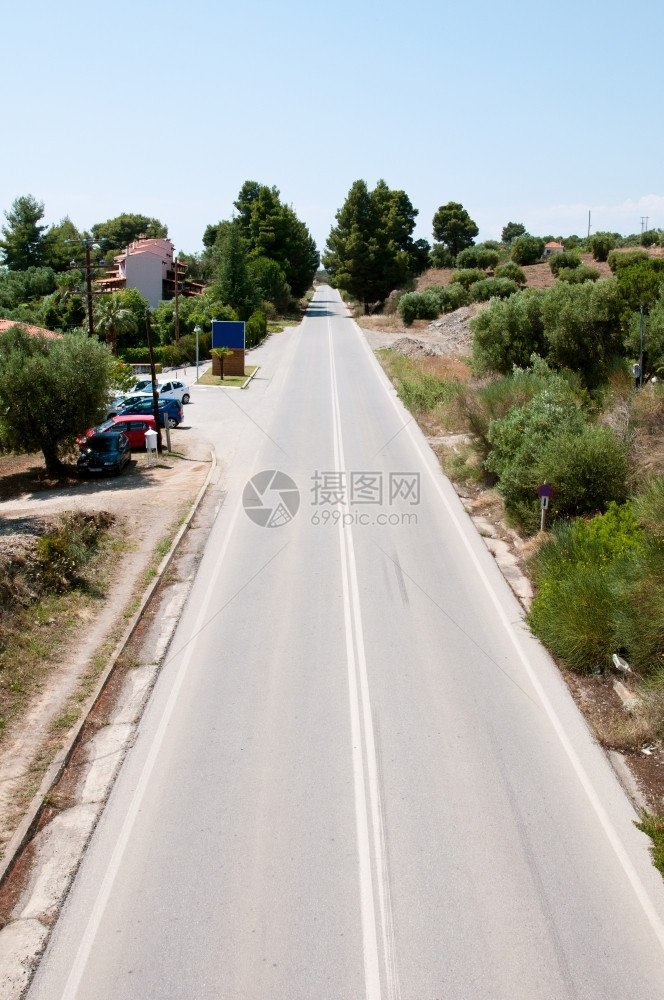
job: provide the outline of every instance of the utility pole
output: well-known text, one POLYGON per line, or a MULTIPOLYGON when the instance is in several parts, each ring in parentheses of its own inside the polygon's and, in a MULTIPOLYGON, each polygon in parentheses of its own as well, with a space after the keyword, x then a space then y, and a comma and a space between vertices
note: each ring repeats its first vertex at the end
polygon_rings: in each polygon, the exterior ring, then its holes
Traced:
POLYGON ((88 331, 89 337, 94 337, 93 303, 90 252, 90 244, 88 240, 84 240, 87 299, 88 311, 88 331))
MULTIPOLYGON (((90 338, 94 336, 93 298, 94 294, 92 284, 92 271, 100 269, 105 269, 107 263, 102 259, 97 263, 92 263, 91 258, 91 251, 92 247, 101 248, 100 242, 84 237, 80 239, 69 239, 64 241, 67 243, 79 243, 83 246, 85 254, 85 263, 81 267, 76 260, 70 260, 70 269, 83 269, 85 272, 88 321, 88 334, 90 338)), ((105 241, 102 239, 101 243, 105 241)))
POLYGON ((589 239, 590 236, 591 224, 591 210, 589 210, 588 215, 588 231, 587 235, 589 239))

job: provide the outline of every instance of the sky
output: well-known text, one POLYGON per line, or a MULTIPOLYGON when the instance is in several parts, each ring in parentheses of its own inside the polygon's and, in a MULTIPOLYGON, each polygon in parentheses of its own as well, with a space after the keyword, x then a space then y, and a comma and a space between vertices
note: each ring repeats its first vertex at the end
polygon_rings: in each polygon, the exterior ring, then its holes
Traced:
POLYGON ((480 228, 478 240, 498 238, 507 221, 521 222, 535 235, 585 234, 591 212, 591 231, 640 232, 646 215, 648 228, 664 227, 664 138, 658 46, 664 29, 663 0, 561 0, 545 3, 486 0, 341 0, 324 7, 299 0, 200 1, 191 6, 171 0, 118 0, 105 6, 77 0, 28 0, 3 7, 0 49, 4 83, 0 121, 0 211, 7 212, 16 197, 31 194, 45 205, 45 223, 54 224, 67 215, 81 229, 129 211, 164 221, 178 252, 199 253, 206 225, 232 216, 234 201, 245 179, 277 187, 323 249, 337 212, 355 179, 405 190, 419 213, 415 238, 431 239, 431 220, 439 205, 460 201, 480 228))

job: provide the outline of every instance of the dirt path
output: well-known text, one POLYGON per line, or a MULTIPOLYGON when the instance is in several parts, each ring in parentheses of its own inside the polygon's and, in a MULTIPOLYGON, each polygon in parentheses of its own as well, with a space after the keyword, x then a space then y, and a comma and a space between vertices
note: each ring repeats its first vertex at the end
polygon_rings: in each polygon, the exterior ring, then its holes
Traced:
POLYGON ((19 532, 34 530, 35 522, 68 511, 108 511, 116 516, 119 531, 124 534, 128 548, 118 561, 105 599, 97 615, 81 608, 81 625, 49 672, 48 681, 29 705, 25 714, 9 726, 0 745, 0 851, 9 840, 21 817, 21 808, 35 783, 34 764, 60 737, 54 737, 52 726, 78 688, 93 659, 105 650, 110 654, 126 623, 125 614, 138 593, 145 589, 145 575, 161 542, 173 533, 203 484, 210 466, 210 449, 193 437, 191 430, 171 432, 173 453, 160 459, 159 463, 149 469, 145 453, 134 453, 132 465, 122 477, 74 483, 63 489, 39 489, 38 459, 27 457, 3 470, 3 497, 0 501, 0 543, 19 532))

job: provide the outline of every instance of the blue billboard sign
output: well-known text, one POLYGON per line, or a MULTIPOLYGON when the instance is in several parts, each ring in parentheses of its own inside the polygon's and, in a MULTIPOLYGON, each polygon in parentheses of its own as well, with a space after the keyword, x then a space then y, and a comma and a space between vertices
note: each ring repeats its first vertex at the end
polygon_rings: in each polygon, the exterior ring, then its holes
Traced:
POLYGON ((212 320, 212 348, 226 347, 236 349, 245 349, 245 323, 242 321, 226 321, 212 320))

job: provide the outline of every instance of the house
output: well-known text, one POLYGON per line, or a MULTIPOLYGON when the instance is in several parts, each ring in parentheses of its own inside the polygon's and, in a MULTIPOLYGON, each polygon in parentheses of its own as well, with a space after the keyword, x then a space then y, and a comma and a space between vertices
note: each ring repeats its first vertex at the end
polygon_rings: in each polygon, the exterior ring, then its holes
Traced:
POLYGON ((174 246, 169 239, 140 237, 132 243, 120 254, 115 257, 115 269, 98 280, 101 292, 110 293, 126 288, 136 288, 149 303, 152 309, 156 308, 160 301, 174 298, 175 293, 175 271, 177 267, 178 293, 186 296, 202 294, 204 285, 186 279, 186 264, 174 260, 174 246))
POLYGON ((14 320, 0 319, 0 334, 4 333, 12 327, 19 326, 30 335, 41 335, 47 339, 61 339, 62 334, 51 331, 41 327, 14 320))
POLYGON ((552 255, 564 252, 564 245, 554 241, 546 243, 544 250, 543 256, 546 260, 552 255))

